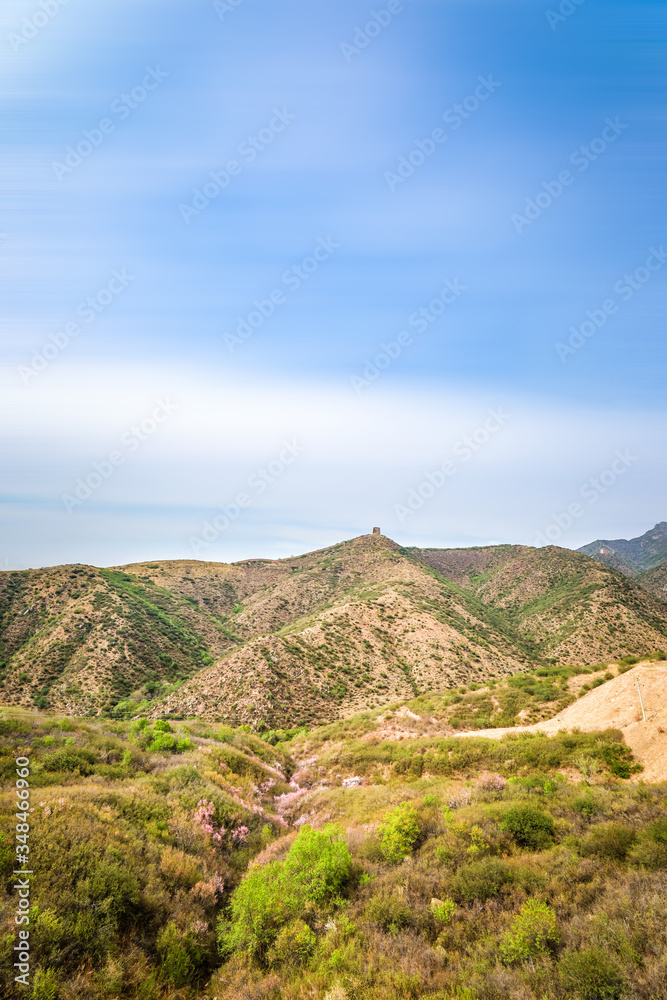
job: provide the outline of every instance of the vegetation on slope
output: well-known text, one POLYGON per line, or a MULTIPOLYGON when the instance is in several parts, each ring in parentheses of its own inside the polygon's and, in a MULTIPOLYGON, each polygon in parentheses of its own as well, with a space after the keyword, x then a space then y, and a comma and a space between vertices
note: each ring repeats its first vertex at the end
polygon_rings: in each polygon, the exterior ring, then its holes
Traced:
MULTIPOLYGON (((485 692, 478 688, 447 706, 435 696, 421 696, 390 711, 368 713, 314 730, 273 731, 261 739, 251 732, 199 721, 70 719, 12 709, 0 716, 0 767, 8 790, 15 779, 15 756, 29 756, 32 810, 30 822, 32 1000, 233 1000, 354 1000, 554 998, 658 1000, 665 996, 667 852, 667 788, 631 784, 641 770, 618 732, 527 734, 496 740, 435 736, 423 726, 485 692), (401 738, 382 739, 378 729, 384 715, 419 727, 401 738)), ((3 795, 0 855, 5 890, 0 911, 0 990, 7 998, 26 994, 13 986, 14 910, 14 797, 3 795)), ((562 689, 557 676, 533 677, 534 690, 515 689, 533 700, 562 689)))

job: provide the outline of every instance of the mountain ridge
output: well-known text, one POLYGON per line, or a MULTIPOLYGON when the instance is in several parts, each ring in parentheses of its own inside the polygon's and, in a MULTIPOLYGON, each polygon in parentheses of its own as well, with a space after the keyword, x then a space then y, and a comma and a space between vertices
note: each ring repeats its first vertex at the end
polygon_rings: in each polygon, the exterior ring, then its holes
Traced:
POLYGON ((307 554, 278 560, 256 559, 224 564, 189 559, 156 561, 103 569, 75 565, 0 574, 1 659, 0 699, 10 704, 35 705, 81 715, 205 715, 255 727, 321 723, 428 690, 450 689, 467 681, 498 677, 554 662, 588 664, 610 662, 630 653, 651 654, 667 647, 667 607, 627 577, 587 555, 552 546, 541 549, 509 545, 451 549, 406 548, 386 536, 366 534, 307 554))

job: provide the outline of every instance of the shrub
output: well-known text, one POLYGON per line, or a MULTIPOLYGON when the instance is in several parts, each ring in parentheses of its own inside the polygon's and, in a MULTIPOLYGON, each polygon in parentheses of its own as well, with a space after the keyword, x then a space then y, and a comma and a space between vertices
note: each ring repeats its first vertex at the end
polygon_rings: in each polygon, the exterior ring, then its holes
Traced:
POLYGON ((403 803, 386 815, 380 828, 381 848, 382 854, 386 861, 392 864, 400 863, 410 854, 419 836, 419 828, 414 807, 408 803, 403 803))
POLYGON ((240 950, 262 958, 282 927, 292 919, 300 917, 308 902, 322 904, 337 900, 352 875, 352 859, 346 844, 342 841, 338 827, 330 825, 318 832, 307 826, 302 827, 284 862, 275 862, 251 869, 243 880, 232 898, 230 928, 223 921, 219 926, 219 939, 223 950, 240 950))
POLYGON ((530 805, 515 807, 505 812, 501 826, 510 832, 521 846, 537 849, 545 848, 551 844, 555 830, 553 818, 548 814, 530 805))
POLYGON ((291 847, 284 864, 284 875, 287 882, 291 881, 307 901, 323 902, 338 897, 351 876, 352 860, 348 847, 342 839, 339 827, 332 824, 318 832, 307 825, 303 826, 291 847))
POLYGON ((297 919, 286 926, 278 933, 275 942, 268 955, 269 965, 287 965, 298 966, 303 965, 314 952, 317 941, 316 935, 308 925, 301 919, 297 919))
POLYGON ((157 731, 148 749, 152 751, 174 751, 176 748, 176 738, 170 733, 157 731))
POLYGON ((595 827, 582 845, 581 853, 589 855, 593 854, 611 860, 624 860, 627 856, 636 839, 635 832, 622 824, 613 822, 595 827))
POLYGON ((58 1000, 59 994, 58 984, 54 968, 49 968, 45 970, 39 968, 35 973, 33 984, 32 996, 32 1000, 58 1000))
POLYGON ((624 982, 615 964, 601 949, 595 948, 590 950, 567 953, 560 963, 559 969, 565 987, 583 1000, 619 1000, 624 991, 624 982))
POLYGON ((431 900, 431 910, 436 920, 448 924, 452 919, 456 910, 456 905, 452 899, 448 898, 443 901, 435 899, 431 900))
POLYGON ((403 927, 408 926, 411 921, 411 911, 397 896, 381 896, 377 895, 371 898, 366 907, 364 913, 365 918, 370 922, 376 924, 386 931, 395 933, 403 927))
POLYGON ((174 922, 170 921, 157 937, 157 950, 161 960, 161 970, 164 976, 176 987, 182 987, 193 981, 197 974, 202 952, 189 937, 179 930, 174 922))
POLYGON ((499 895, 504 885, 514 880, 513 872, 507 865, 498 859, 488 857, 465 865, 457 872, 452 882, 453 894, 463 901, 470 902, 477 900, 483 901, 499 895))
POLYGON ((597 810, 593 799, 589 796, 582 796, 575 798, 572 802, 572 809, 582 814, 585 818, 589 819, 594 815, 597 810))
POLYGON ((554 911, 544 902, 530 898, 521 908, 520 912, 515 918, 510 929, 504 937, 500 947, 503 960, 507 963, 529 960, 546 950, 548 945, 556 940, 556 920, 554 911))

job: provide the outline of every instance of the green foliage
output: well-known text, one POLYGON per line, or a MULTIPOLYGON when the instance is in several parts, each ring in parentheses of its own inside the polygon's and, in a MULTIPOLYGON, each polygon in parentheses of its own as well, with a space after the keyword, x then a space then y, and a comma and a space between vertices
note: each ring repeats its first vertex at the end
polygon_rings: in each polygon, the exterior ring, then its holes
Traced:
POLYGON ((452 879, 452 894, 461 901, 470 903, 476 900, 484 901, 499 895, 505 885, 514 881, 515 876, 511 868, 501 860, 491 857, 488 857, 463 865, 452 879))
POLYGON ((315 950, 317 939, 315 934, 309 926, 301 919, 297 919, 282 928, 268 954, 267 959, 269 965, 276 966, 286 965, 299 966, 306 963, 315 950))
POLYGON ((599 948, 567 953, 560 962, 560 972, 565 987, 583 1000, 619 1000, 624 992, 624 981, 615 963, 599 948))
POLYGON ((382 854, 386 861, 392 864, 397 864, 404 860, 412 851, 419 836, 419 828, 416 811, 410 803, 403 803, 386 815, 380 829, 380 845, 382 854))
POLYGON ((446 924, 450 923, 456 911, 456 904, 452 899, 448 898, 443 901, 432 901, 431 908, 433 914, 436 920, 446 924))
POLYGON ((572 808, 588 819, 591 819, 597 811, 595 803, 591 796, 587 795, 588 796, 580 796, 574 799, 571 804, 572 808))
POLYGON ((175 922, 170 921, 157 937, 157 949, 161 964, 161 971, 164 977, 176 987, 183 987, 197 979, 200 964, 203 957, 202 949, 193 941, 192 937, 179 929, 175 922))
POLYGON ((504 813, 502 826, 510 832, 521 846, 534 849, 540 849, 546 847, 552 840, 555 830, 554 821, 550 815, 530 805, 515 806, 504 813))
POLYGON ((529 899, 521 908, 520 912, 515 918, 510 929, 501 941, 501 955, 506 963, 528 960, 547 950, 548 945, 556 941, 556 919, 554 911, 544 902, 536 899, 529 899))
POLYGON ((365 907, 364 916, 368 921, 391 933, 395 933, 402 928, 408 926, 411 922, 412 915, 410 910, 400 898, 394 895, 373 895, 365 907))
POLYGON ((591 832, 582 845, 581 852, 590 855, 594 855, 611 860, 625 860, 636 840, 636 833, 628 827, 620 823, 612 822, 595 827, 591 832))
POLYGON ((36 969, 34 976, 32 994, 32 1000, 58 1000, 59 996, 59 988, 56 974, 54 968, 42 969, 36 969))
POLYGON ((223 921, 219 926, 219 938, 223 951, 243 951, 262 958, 282 927, 291 920, 301 916, 307 904, 325 905, 337 902, 350 880, 352 872, 352 858, 337 826, 330 825, 319 831, 303 825, 284 862, 274 862, 250 870, 235 893, 231 905, 231 923, 228 927, 223 921))

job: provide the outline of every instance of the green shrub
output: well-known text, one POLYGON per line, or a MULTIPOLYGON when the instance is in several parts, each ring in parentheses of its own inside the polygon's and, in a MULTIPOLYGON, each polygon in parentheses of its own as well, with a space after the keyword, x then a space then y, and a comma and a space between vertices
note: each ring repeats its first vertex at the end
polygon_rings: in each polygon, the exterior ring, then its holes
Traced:
POLYGON ((452 899, 448 898, 443 901, 439 900, 432 900, 431 906, 431 910, 436 920, 446 924, 450 923, 456 911, 456 905, 452 899))
POLYGON ((151 751, 174 751, 176 748, 176 739, 171 733, 158 731, 152 741, 148 748, 151 751))
POLYGON ((663 818, 652 823, 647 832, 648 837, 655 842, 667 845, 667 818, 663 818))
POLYGON ((590 950, 571 952, 565 955, 558 966, 565 987, 583 1000, 619 1000, 624 991, 624 981, 615 963, 600 949, 596 948, 590 950))
POLYGON ((591 832, 582 845, 581 854, 593 855, 612 860, 624 860, 637 839, 634 831, 622 824, 612 822, 595 827, 591 832))
POLYGON ((590 819, 597 811, 595 804, 591 796, 582 796, 575 798, 572 802, 572 809, 582 814, 585 818, 590 819))
POLYGON ((405 905, 401 899, 395 896, 382 896, 378 895, 371 898, 365 908, 364 915, 368 921, 377 925, 384 930, 393 933, 410 924, 412 916, 410 909, 405 905))
POLYGON ((453 878, 452 883, 453 895, 463 901, 468 902, 479 900, 483 901, 499 895, 504 885, 514 880, 514 874, 507 864, 496 858, 489 857, 464 865, 453 878))
POLYGON ((32 994, 31 993, 32 1000, 58 1000, 59 996, 59 989, 56 974, 54 968, 42 969, 41 968, 36 971, 34 976, 32 994))
POLYGON ((184 987, 197 977, 198 969, 202 956, 201 950, 187 935, 180 931, 174 922, 170 921, 157 937, 157 949, 161 962, 162 975, 176 987, 184 987))
POLYGON ((556 940, 556 920, 554 911, 544 902, 530 898, 521 908, 520 912, 515 918, 510 929, 504 937, 500 947, 502 958, 507 963, 528 960, 547 950, 548 945, 556 940))
POLYGON ((168 733, 172 732, 172 728, 169 722, 165 720, 158 720, 153 723, 153 730, 168 733))
POLYGON ((223 951, 243 951, 262 958, 282 927, 294 918, 300 917, 308 903, 325 904, 337 901, 350 879, 352 871, 352 858, 337 826, 330 825, 318 832, 307 826, 302 827, 284 862, 273 862, 265 866, 252 868, 245 877, 231 900, 231 924, 219 923, 219 940, 223 951))
POLYGON ((337 899, 350 878, 352 869, 352 859, 346 843, 342 840, 340 828, 334 825, 328 825, 322 831, 317 831, 306 825, 301 828, 284 862, 284 879, 294 885, 307 901, 321 902, 337 899))
POLYGON ((551 844, 555 829, 554 822, 551 816, 533 806, 526 805, 514 807, 505 812, 501 826, 509 831, 520 845, 526 847, 534 849, 543 849, 551 844))
POLYGON ((317 941, 316 935, 308 925, 301 919, 297 919, 286 926, 279 932, 268 955, 268 964, 273 965, 284 965, 299 966, 305 964, 314 951, 317 941))
POLYGON ((392 864, 400 863, 411 853, 419 835, 419 829, 416 812, 413 806, 408 803, 403 803, 386 815, 379 831, 382 854, 386 861, 392 864))

